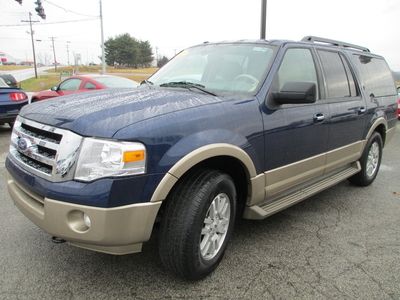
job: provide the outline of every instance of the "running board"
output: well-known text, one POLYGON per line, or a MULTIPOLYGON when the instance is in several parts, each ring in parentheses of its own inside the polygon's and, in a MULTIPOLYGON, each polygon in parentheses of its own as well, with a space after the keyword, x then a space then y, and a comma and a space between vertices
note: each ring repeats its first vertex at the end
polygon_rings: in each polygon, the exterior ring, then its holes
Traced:
POLYGON ((263 219, 284 209, 300 202, 316 194, 321 191, 333 186, 357 173, 361 170, 360 164, 358 161, 353 163, 347 168, 335 174, 304 188, 293 193, 285 196, 274 201, 266 204, 257 205, 246 207, 243 217, 246 219, 251 219, 258 220, 263 219))

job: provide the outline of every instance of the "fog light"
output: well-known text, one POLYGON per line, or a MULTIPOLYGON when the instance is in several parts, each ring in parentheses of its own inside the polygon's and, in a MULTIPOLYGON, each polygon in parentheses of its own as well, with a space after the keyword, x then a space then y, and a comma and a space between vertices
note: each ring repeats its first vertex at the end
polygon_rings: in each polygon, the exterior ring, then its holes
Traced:
POLYGON ((89 216, 85 213, 83 215, 83 220, 85 225, 89 228, 91 227, 91 220, 89 216))

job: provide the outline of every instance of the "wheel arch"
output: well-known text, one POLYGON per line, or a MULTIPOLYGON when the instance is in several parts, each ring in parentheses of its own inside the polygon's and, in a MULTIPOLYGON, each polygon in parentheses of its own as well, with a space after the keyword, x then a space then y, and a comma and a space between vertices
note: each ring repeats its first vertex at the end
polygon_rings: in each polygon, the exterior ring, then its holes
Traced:
POLYGON ((182 177, 197 168, 205 167, 218 169, 230 175, 233 179, 239 190, 238 195, 243 198, 240 202, 244 204, 249 197, 253 197, 254 189, 261 187, 262 180, 254 180, 257 176, 256 169, 249 155, 242 148, 228 144, 220 143, 203 146, 189 153, 180 159, 166 174, 158 185, 151 198, 151 202, 164 201, 172 190, 182 177))
POLYGON ((381 135, 383 142, 383 146, 385 145, 386 137, 386 133, 388 126, 388 124, 385 118, 381 117, 374 121, 369 130, 365 139, 367 142, 371 136, 375 131, 379 133, 381 135))

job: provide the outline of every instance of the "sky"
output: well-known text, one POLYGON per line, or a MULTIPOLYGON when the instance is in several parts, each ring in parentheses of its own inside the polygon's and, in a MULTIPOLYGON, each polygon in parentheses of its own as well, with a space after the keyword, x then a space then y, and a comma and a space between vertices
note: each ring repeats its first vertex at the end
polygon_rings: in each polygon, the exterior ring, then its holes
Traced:
MULTIPOLYGON (((204 0, 200 1, 186 0, 102 0, 103 10, 105 39, 126 33, 140 40, 148 40, 152 45, 154 54, 164 55, 170 58, 177 52, 187 47, 207 41, 214 42, 225 40, 258 39, 260 34, 261 0, 204 0)), ((266 38, 271 39, 301 40, 303 36, 312 35, 343 41, 368 47, 372 52, 384 56, 393 70, 400 71, 400 0, 394 0, 276 0, 268 0, 266 38)), ((99 63, 101 39, 99 15, 99 0, 41 0, 47 16, 45 21, 36 16, 34 0, 24 0, 21 6, 14 0, 0 0, 0 50, 20 60, 32 60, 32 50, 29 29, 21 20, 27 20, 29 11, 33 13, 32 20, 41 21, 34 24, 35 43, 38 61, 53 61, 53 56, 50 37, 54 37, 57 61, 67 65, 67 44, 69 50, 70 64, 73 60, 73 53, 80 53, 83 63, 99 63)))

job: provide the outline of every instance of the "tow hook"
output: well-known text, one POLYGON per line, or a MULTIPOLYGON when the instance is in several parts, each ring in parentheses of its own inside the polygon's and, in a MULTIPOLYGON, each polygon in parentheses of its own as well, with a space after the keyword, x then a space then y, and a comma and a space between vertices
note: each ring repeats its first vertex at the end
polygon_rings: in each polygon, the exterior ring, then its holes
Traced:
POLYGON ((63 239, 62 238, 53 236, 52 238, 52 242, 58 244, 64 243, 67 241, 63 239))

